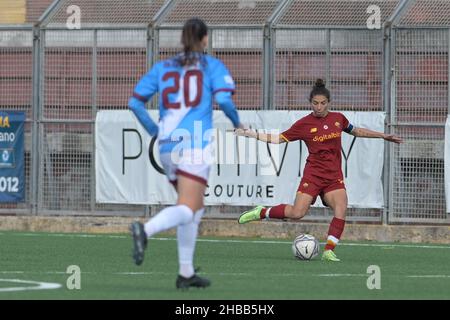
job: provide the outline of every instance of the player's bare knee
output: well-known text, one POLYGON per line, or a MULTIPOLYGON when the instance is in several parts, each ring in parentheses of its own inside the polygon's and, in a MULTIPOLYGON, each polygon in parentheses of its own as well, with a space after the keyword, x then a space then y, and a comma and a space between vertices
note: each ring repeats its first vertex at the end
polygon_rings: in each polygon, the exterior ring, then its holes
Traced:
POLYGON ((334 212, 334 216, 337 218, 344 220, 346 216, 346 208, 336 208, 336 210, 334 212))
POLYGON ((291 218, 294 219, 300 219, 304 217, 306 215, 307 211, 307 210, 300 208, 296 208, 294 207, 291 212, 291 218))

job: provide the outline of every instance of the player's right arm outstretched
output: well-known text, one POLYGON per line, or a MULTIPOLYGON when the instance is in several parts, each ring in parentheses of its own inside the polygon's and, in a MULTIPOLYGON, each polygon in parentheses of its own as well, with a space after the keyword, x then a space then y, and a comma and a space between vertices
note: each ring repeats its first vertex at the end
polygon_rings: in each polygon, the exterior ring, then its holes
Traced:
POLYGON ((239 136, 249 137, 250 138, 254 138, 260 141, 275 144, 279 144, 298 140, 302 139, 303 135, 303 131, 302 129, 303 125, 302 118, 293 124, 289 129, 279 134, 263 133, 254 130, 248 129, 239 129, 235 130, 235 134, 239 136))
POLYGON ((246 129, 240 128, 235 130, 235 134, 239 136, 249 137, 250 138, 254 138, 260 141, 276 144, 278 144, 286 142, 287 141, 283 138, 281 134, 270 134, 262 133, 255 131, 251 129, 246 129))

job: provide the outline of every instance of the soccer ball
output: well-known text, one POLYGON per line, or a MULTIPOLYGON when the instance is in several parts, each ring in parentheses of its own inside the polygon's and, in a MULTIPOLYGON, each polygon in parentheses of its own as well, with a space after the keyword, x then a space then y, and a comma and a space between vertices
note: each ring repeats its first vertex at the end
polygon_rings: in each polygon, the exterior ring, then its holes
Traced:
POLYGON ((294 240, 292 246, 293 253, 295 257, 301 260, 310 260, 317 256, 319 252, 319 243, 317 239, 313 236, 308 234, 299 234, 294 240))

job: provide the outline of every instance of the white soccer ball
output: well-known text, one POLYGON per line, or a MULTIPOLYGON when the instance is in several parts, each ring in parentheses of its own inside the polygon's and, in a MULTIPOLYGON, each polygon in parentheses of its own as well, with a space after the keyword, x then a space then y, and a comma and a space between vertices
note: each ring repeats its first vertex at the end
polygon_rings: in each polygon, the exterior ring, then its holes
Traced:
POLYGON ((319 243, 317 239, 313 236, 308 234, 299 234, 294 240, 292 246, 293 253, 295 257, 301 260, 310 260, 317 256, 319 252, 319 243))

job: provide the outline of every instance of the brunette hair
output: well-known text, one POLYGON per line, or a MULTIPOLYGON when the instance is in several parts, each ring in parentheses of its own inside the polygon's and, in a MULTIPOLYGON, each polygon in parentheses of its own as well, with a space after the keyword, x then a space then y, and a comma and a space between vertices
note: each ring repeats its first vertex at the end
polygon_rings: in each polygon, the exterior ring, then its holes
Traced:
POLYGON ((325 96, 330 102, 330 92, 325 86, 324 80, 322 79, 317 79, 315 82, 314 86, 310 93, 309 100, 311 102, 315 95, 321 95, 325 96))
POLYGON ((181 42, 184 48, 184 54, 181 55, 179 61, 180 65, 184 66, 191 65, 195 64, 200 58, 202 52, 201 43, 202 39, 207 35, 208 31, 207 26, 204 21, 198 18, 193 18, 186 21, 183 28, 182 33, 181 42))

